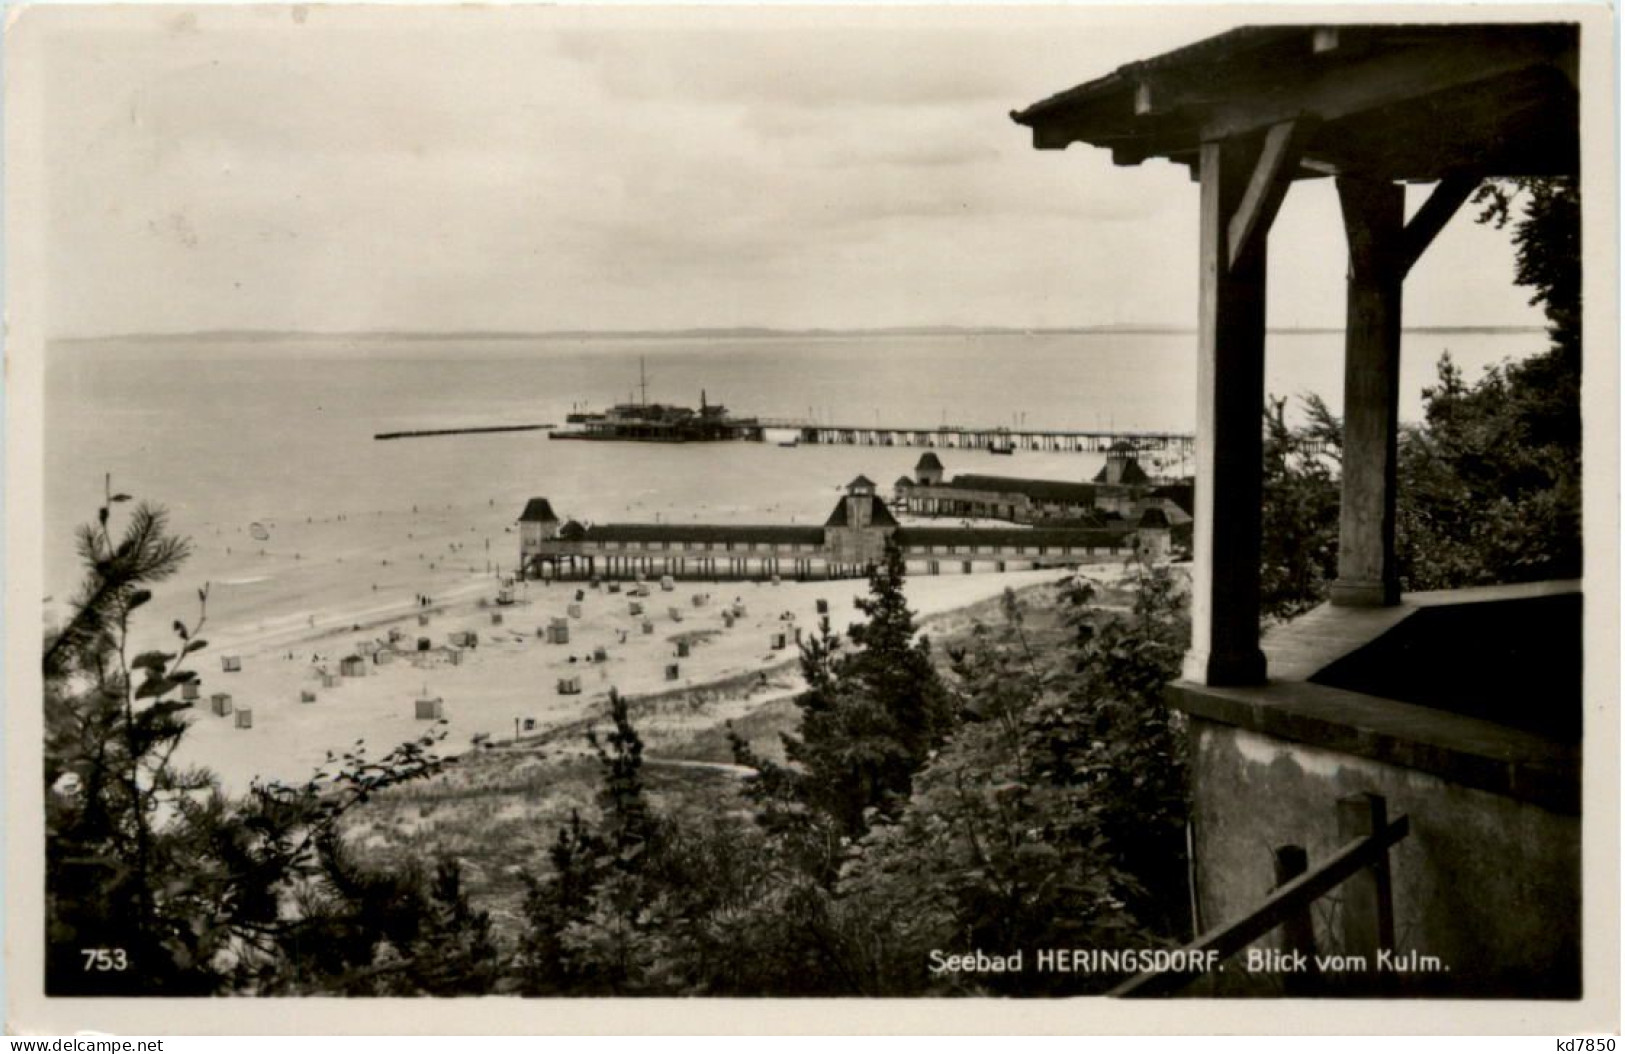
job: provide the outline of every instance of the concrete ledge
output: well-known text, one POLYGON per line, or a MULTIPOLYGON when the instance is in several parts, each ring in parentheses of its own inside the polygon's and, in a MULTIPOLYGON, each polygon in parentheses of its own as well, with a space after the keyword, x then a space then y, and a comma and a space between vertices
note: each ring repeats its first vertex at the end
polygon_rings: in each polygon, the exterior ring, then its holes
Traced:
POLYGON ((1580 750, 1533 734, 1488 721, 1297 680, 1245 687, 1214 687, 1183 680, 1171 684, 1166 693, 1170 706, 1194 716, 1275 737, 1432 774, 1447 781, 1528 802, 1562 815, 1580 815, 1580 750))

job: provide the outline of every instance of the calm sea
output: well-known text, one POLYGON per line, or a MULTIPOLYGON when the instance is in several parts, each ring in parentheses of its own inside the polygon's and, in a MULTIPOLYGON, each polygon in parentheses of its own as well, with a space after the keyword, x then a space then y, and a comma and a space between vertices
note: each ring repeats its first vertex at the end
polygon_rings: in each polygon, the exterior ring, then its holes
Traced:
MULTIPOLYGON (((740 413, 861 424, 1024 424, 1029 427, 1190 430, 1194 420, 1194 335, 1160 333, 1010 336, 717 339, 353 340, 201 342, 113 341, 53 345, 46 374, 46 589, 64 595, 77 579, 71 528, 94 514, 104 473, 112 472, 118 488, 167 504, 180 531, 197 535, 259 522, 452 507, 500 531, 531 495, 547 495, 566 513, 595 518, 807 522, 826 513, 836 487, 861 471, 888 487, 920 453, 905 449, 658 446, 549 442, 541 432, 376 442, 376 431, 562 421, 574 403, 600 407, 632 395, 645 360, 651 400, 698 404, 701 394, 740 413)), ((1536 332, 1427 332, 1406 336, 1401 414, 1414 420, 1440 353, 1448 349, 1472 378, 1490 364, 1538 350, 1546 341, 1536 332)), ((1335 409, 1341 404, 1341 336, 1331 333, 1296 333, 1271 336, 1267 387, 1279 395, 1321 392, 1335 409)), ((968 452, 945 457, 950 471, 996 471, 1074 480, 1094 473, 1100 462, 1089 455, 1027 454, 1002 459, 968 452)))

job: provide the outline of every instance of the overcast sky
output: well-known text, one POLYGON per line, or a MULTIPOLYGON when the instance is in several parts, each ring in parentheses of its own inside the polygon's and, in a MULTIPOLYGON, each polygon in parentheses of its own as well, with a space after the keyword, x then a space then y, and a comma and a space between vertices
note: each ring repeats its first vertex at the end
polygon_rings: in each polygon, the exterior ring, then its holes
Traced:
MULTIPOLYGON (((1230 27, 1238 16, 1218 10, 761 10, 213 8, 195 10, 37 8, 22 17, 21 47, 42 49, 45 93, 49 334, 84 335, 210 329, 616 329, 712 326, 843 327, 931 324, 1035 326, 1195 322, 1197 189, 1181 166, 1114 167, 1105 151, 1036 152, 1007 112, 1129 62, 1230 27)), ((1406 283, 1408 324, 1538 324, 1512 276, 1507 235, 1475 226, 1464 210, 1406 283)), ((1329 181, 1295 186, 1272 238, 1271 320, 1274 325, 1340 325, 1345 250, 1329 181)))

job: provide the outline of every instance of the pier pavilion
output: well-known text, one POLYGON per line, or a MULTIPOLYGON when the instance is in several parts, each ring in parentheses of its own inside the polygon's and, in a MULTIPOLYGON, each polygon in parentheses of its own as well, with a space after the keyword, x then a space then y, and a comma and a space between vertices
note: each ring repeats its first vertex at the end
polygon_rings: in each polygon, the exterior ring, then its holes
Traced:
POLYGON ((922 527, 900 526, 871 481, 861 476, 853 481, 822 526, 768 525, 598 524, 559 521, 547 499, 531 499, 521 517, 520 559, 526 574, 537 577, 651 577, 765 579, 775 576, 798 579, 860 577, 883 558, 888 538, 898 543, 910 574, 950 574, 1016 571, 1120 561, 1140 548, 1161 558, 1169 552, 1169 527, 1165 520, 1147 523, 1141 530, 1130 526, 1002 528, 922 527))
POLYGON ((1440 958, 1448 969, 1417 975, 1320 978, 1320 987, 1354 993, 1572 997, 1580 991, 1580 602, 1577 583, 1542 583, 1402 596, 1394 551, 1399 359, 1405 275, 1485 178, 1579 175, 1579 26, 1567 23, 1247 26, 1118 68, 1012 114, 1044 151, 1082 143, 1108 150, 1119 166, 1159 159, 1186 166, 1199 184, 1196 500, 1191 649, 1169 700, 1191 717, 1195 904, 1203 946, 1235 951, 1255 941, 1368 953, 1410 950, 1440 958), (1329 604, 1261 638, 1259 596, 1267 249, 1271 227, 1289 189, 1304 179, 1334 180, 1348 253, 1344 444, 1338 575, 1329 604), (1432 184, 1422 205, 1406 218, 1405 185, 1432 184), (1338 896, 1336 922, 1310 902, 1330 889, 1338 896))
POLYGON ((962 517, 1006 520, 1020 524, 1136 525, 1148 511, 1157 510, 1167 525, 1181 526, 1191 523, 1192 496, 1189 481, 1155 481, 1139 467, 1132 448, 1123 443, 1115 448, 1093 482, 1086 483, 972 473, 946 477, 944 464, 933 451, 920 457, 914 479, 901 478, 894 487, 894 500, 911 515, 931 517, 962 517))

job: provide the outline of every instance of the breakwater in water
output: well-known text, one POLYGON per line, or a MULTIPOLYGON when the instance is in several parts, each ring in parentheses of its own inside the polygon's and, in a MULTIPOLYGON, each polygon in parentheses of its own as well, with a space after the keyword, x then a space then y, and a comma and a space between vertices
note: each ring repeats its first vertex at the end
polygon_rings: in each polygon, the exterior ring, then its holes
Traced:
POLYGON ((445 429, 413 430, 378 433, 373 436, 374 440, 389 440, 407 438, 470 434, 533 431, 550 429, 556 426, 549 423, 537 424, 451 428, 445 429))

